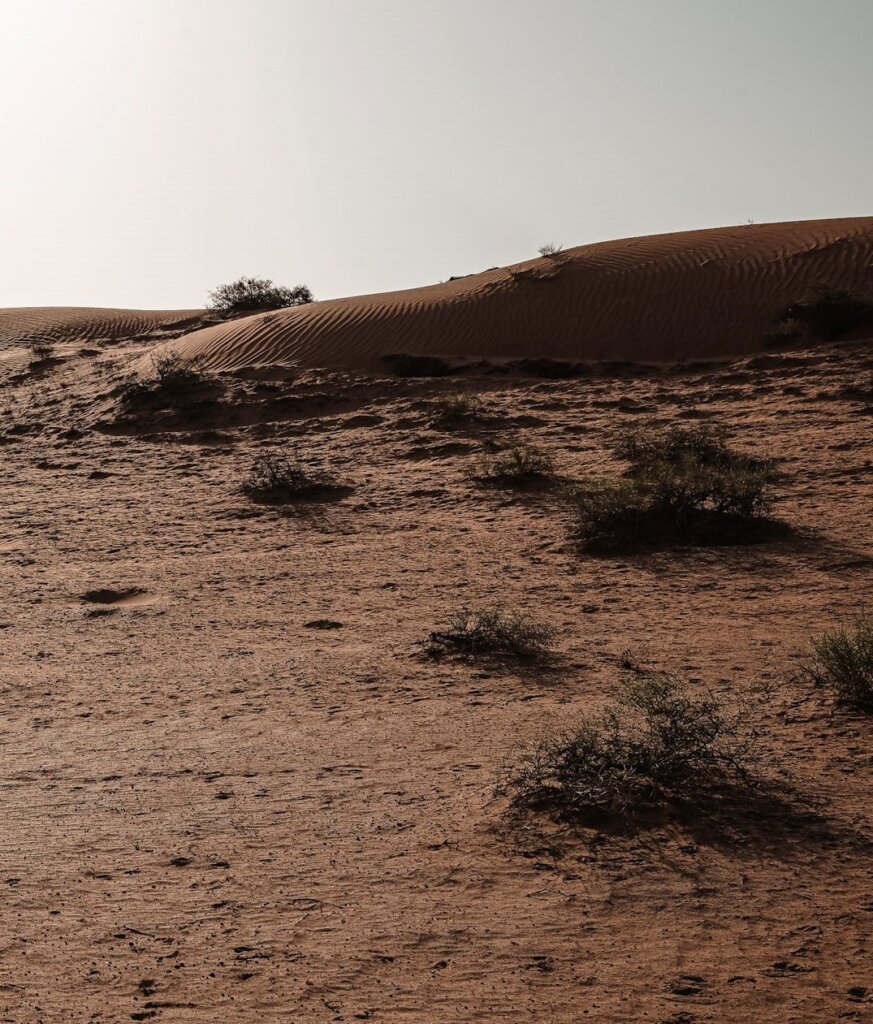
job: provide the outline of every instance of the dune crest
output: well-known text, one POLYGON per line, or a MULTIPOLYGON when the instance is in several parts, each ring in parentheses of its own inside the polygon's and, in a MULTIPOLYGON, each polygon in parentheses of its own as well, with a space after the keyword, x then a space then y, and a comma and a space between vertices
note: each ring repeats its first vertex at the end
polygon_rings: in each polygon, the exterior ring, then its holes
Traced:
POLYGON ((179 310, 161 311, 84 307, 20 307, 0 309, 0 349, 27 344, 36 340, 58 343, 77 341, 117 340, 159 330, 176 330, 201 326, 203 310, 179 310))
POLYGON ((555 359, 661 361, 740 355, 760 349, 777 313, 817 284, 830 284, 865 292, 873 290, 873 217, 863 217, 721 228, 602 242, 422 288, 318 302, 297 308, 266 313, 192 332, 171 345, 183 358, 199 358, 207 368, 222 371, 267 364, 373 368, 385 354, 403 353, 476 358, 550 357, 555 359))

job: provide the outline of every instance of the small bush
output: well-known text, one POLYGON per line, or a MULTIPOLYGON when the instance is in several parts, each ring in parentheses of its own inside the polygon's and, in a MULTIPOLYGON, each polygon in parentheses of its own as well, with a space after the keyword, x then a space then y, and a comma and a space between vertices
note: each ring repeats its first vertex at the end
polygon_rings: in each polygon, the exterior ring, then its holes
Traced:
POLYGON ((55 345, 47 340, 35 339, 28 344, 28 348, 31 358, 34 363, 43 363, 52 359, 55 352, 55 345))
POLYGON ((675 464, 689 457, 700 464, 710 464, 727 461, 733 457, 727 446, 728 431, 723 427, 707 424, 687 426, 675 426, 662 429, 646 424, 623 431, 612 446, 616 454, 629 462, 637 469, 663 462, 675 464))
POLYGON ((315 500, 345 490, 330 477, 305 465, 295 453, 290 456, 266 454, 257 457, 252 464, 247 475, 240 486, 241 492, 256 502, 267 504, 282 504, 297 501, 315 500))
POLYGON ((482 403, 476 396, 460 392, 437 397, 431 403, 431 412, 430 421, 433 426, 454 427, 465 422, 480 421, 484 418, 484 407, 482 403))
POLYGON ((540 255, 546 258, 553 258, 559 256, 563 250, 563 246, 552 243, 546 243, 538 249, 540 255))
POLYGON ((176 406, 183 405, 199 397, 216 383, 214 378, 201 369, 196 360, 185 361, 174 353, 152 356, 153 376, 145 378, 131 377, 120 386, 121 401, 127 406, 165 404, 176 406))
POLYGON ((479 460, 474 476, 481 482, 492 485, 517 489, 539 486, 553 482, 556 478, 554 462, 550 455, 532 446, 517 446, 498 453, 484 456, 479 460))
POLYGON ((209 294, 209 309, 226 317, 238 317, 258 312, 292 307, 313 302, 313 294, 306 285, 297 285, 292 288, 276 285, 269 279, 243 276, 231 283, 219 286, 209 294))
POLYGON ((771 523, 775 469, 770 462, 732 452, 727 445, 727 435, 723 429, 706 425, 662 430, 646 426, 623 434, 616 442, 615 451, 631 463, 625 478, 578 486, 571 494, 576 515, 577 535, 589 545, 613 546, 681 540, 697 540, 712 543, 729 543, 749 538, 766 523, 771 523))
POLYGON ((777 320, 780 325, 790 322, 808 329, 813 336, 825 341, 834 340, 856 329, 873 323, 873 301, 858 296, 845 289, 822 285, 813 290, 810 295, 786 308, 777 320))
POLYGON ((549 810, 557 816, 588 820, 614 815, 629 816, 652 804, 699 797, 725 784, 748 781, 754 760, 755 733, 748 725, 750 703, 728 708, 711 694, 693 696, 678 678, 665 673, 645 673, 625 679, 616 700, 600 713, 585 717, 573 731, 541 742, 508 771, 498 790, 517 808, 549 810))
POLYGON ((520 659, 533 659, 544 656, 551 650, 555 633, 551 627, 535 622, 526 613, 504 611, 499 605, 477 610, 464 608, 453 614, 444 628, 430 633, 426 646, 428 652, 434 655, 453 653, 475 656, 496 656, 520 659))
POLYGON ((873 619, 861 615, 851 626, 837 628, 822 634, 813 641, 814 659, 811 667, 814 677, 832 689, 840 702, 865 711, 873 711, 873 619))

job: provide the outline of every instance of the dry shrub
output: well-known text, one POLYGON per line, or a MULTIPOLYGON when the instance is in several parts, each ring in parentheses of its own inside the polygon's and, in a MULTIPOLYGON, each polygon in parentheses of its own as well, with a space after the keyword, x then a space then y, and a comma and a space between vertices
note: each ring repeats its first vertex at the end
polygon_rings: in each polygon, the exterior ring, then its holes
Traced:
POLYGON ((497 790, 517 809, 546 810, 554 815, 583 821, 612 816, 631 816, 648 805, 698 798, 725 785, 749 782, 755 759, 756 733, 749 723, 753 702, 744 700, 729 708, 710 693, 695 697, 677 677, 663 673, 645 673, 626 677, 616 699, 601 712, 584 717, 573 730, 541 741, 507 771, 497 790))
POLYGON ((121 385, 119 391, 122 403, 128 406, 164 404, 179 406, 203 397, 204 393, 215 387, 217 383, 214 377, 203 370, 196 360, 184 360, 173 352, 152 357, 153 375, 145 378, 132 376, 121 385))
POLYGON ((452 428, 467 423, 480 422, 485 418, 483 404, 477 396, 460 392, 435 397, 431 403, 429 420, 432 426, 452 428))
POLYGON ((445 627, 430 633, 425 645, 428 652, 433 655, 452 653, 473 656, 508 657, 522 660, 543 657, 552 650, 555 633, 553 628, 535 621, 526 613, 507 611, 496 605, 481 609, 461 608, 451 615, 445 627))
POLYGON ((614 446, 617 453, 631 463, 624 478, 578 485, 570 494, 576 517, 576 534, 588 547, 616 547, 693 540, 709 543, 735 543, 756 538, 764 526, 773 525, 770 515, 774 499, 773 486, 777 475, 771 462, 732 452, 727 445, 727 433, 721 428, 706 425, 665 429, 645 427, 621 434, 614 446))
POLYGON ((479 459, 474 475, 481 483, 513 489, 522 489, 550 484, 556 480, 554 461, 550 455, 533 446, 525 445, 515 447, 493 454, 484 455, 479 459))
POLYGON ((813 657, 810 670, 817 681, 833 690, 840 702, 860 710, 873 711, 873 620, 866 616, 860 616, 850 624, 824 632, 813 640, 813 657))
POLYGON ((253 462, 240 487, 243 494, 260 504, 283 504, 298 501, 316 500, 338 494, 347 490, 329 475, 304 464, 295 452, 290 455, 272 454, 259 455, 253 462))
POLYGON ((209 309, 225 317, 230 318, 254 314, 258 312, 286 308, 311 303, 313 299, 312 291, 305 285, 298 285, 291 288, 276 285, 269 279, 243 276, 231 283, 222 285, 210 292, 209 309))

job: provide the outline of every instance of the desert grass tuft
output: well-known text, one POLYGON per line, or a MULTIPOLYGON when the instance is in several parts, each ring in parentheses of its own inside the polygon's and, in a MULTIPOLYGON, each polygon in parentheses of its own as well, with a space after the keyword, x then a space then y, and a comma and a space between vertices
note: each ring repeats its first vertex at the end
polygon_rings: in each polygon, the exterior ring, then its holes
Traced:
POLYGON ((552 651, 556 631, 550 626, 537 622, 525 613, 506 610, 498 605, 477 609, 463 607, 452 613, 443 629, 431 631, 425 643, 425 648, 430 655, 458 654, 476 657, 505 657, 523 660, 531 660, 544 657, 552 651))
POLYGON ((477 462, 473 475, 476 480, 487 485, 520 490, 552 484, 557 480, 554 461, 549 454, 534 446, 524 445, 513 447, 497 453, 483 455, 477 462))
POLYGON ((469 423, 481 422, 485 418, 484 405, 477 396, 461 392, 438 396, 431 401, 429 409, 429 422, 434 427, 451 429, 469 423))

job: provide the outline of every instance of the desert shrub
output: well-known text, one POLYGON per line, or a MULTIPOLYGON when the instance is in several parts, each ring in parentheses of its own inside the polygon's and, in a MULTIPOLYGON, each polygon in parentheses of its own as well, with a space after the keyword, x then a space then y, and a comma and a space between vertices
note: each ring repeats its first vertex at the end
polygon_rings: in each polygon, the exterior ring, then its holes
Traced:
POLYGON ((46 362, 53 358, 55 351, 55 347, 53 343, 49 341, 41 339, 34 339, 29 342, 28 349, 30 355, 33 362, 39 363, 46 362))
POLYGON ((482 483, 503 487, 521 489, 533 486, 541 486, 556 480, 554 461, 550 455, 533 446, 526 445, 514 447, 497 453, 484 455, 478 461, 474 475, 482 483))
POLYGON ((797 325, 807 328, 812 335, 823 340, 834 340, 860 327, 873 323, 873 302, 844 289, 823 285, 816 288, 806 297, 788 306, 778 318, 777 323, 783 324, 792 321, 797 325))
POLYGON ((720 426, 705 424, 659 428, 646 423, 621 431, 613 446, 613 450, 637 469, 661 462, 676 463, 688 457, 701 464, 709 464, 726 461, 732 457, 727 445, 728 430, 720 426))
POLYGON ((271 454, 260 455, 255 459, 240 486, 241 492, 256 502, 266 504, 282 504, 297 501, 315 500, 345 490, 342 486, 324 472, 305 465, 296 454, 291 455, 271 454))
POLYGON ((833 690, 840 702, 865 711, 873 711, 873 619, 861 615, 851 625, 839 627, 821 634, 813 642, 812 673, 819 681, 833 690))
POLYGON ((626 677, 615 700, 599 713, 585 716, 573 730, 541 741, 508 770, 498 789, 515 808, 545 809, 559 816, 584 820, 613 815, 631 815, 648 805, 697 797, 726 784, 749 781, 754 759, 756 733, 749 725, 750 701, 729 708, 710 693, 695 697, 677 677, 663 673, 644 673, 626 677))
POLYGON ((313 302, 313 294, 306 285, 298 285, 290 288, 276 285, 269 279, 243 276, 231 283, 222 285, 210 292, 208 309, 230 318, 265 311, 286 308, 313 302))
POLYGON ((481 609, 462 608, 451 615, 444 628, 430 632, 426 645, 428 652, 434 655, 453 653, 474 656, 494 656, 521 659, 533 659, 544 656, 552 649, 555 632, 551 627, 535 622, 528 614, 506 610, 497 605, 481 609))
POLYGON ((449 376, 455 372, 451 364, 443 358, 435 356, 400 353, 382 355, 382 360, 394 374, 400 377, 423 378, 449 376))
POLYGON ((120 396, 123 403, 130 406, 164 403, 177 406, 185 404, 202 396, 204 392, 215 386, 215 379, 201 368, 197 360, 185 360, 173 353, 152 356, 153 375, 145 378, 133 376, 124 381, 120 388, 120 396))
POLYGON ((562 245, 557 245, 553 243, 546 243, 538 249, 539 254, 544 257, 549 258, 557 257, 562 253, 563 249, 562 245))
POLYGON ((578 485, 570 493, 576 517, 576 533, 587 545, 613 546, 681 540, 697 540, 712 543, 728 543, 750 538, 768 522, 774 498, 772 486, 777 476, 772 463, 730 451, 726 434, 721 428, 704 425, 661 430, 647 426, 622 434, 615 443, 615 451, 631 463, 624 478, 578 485))
POLYGON ((432 425, 452 427, 465 422, 478 421, 484 419, 484 407, 480 399, 473 395, 459 392, 436 397, 431 403, 430 421, 432 425))

